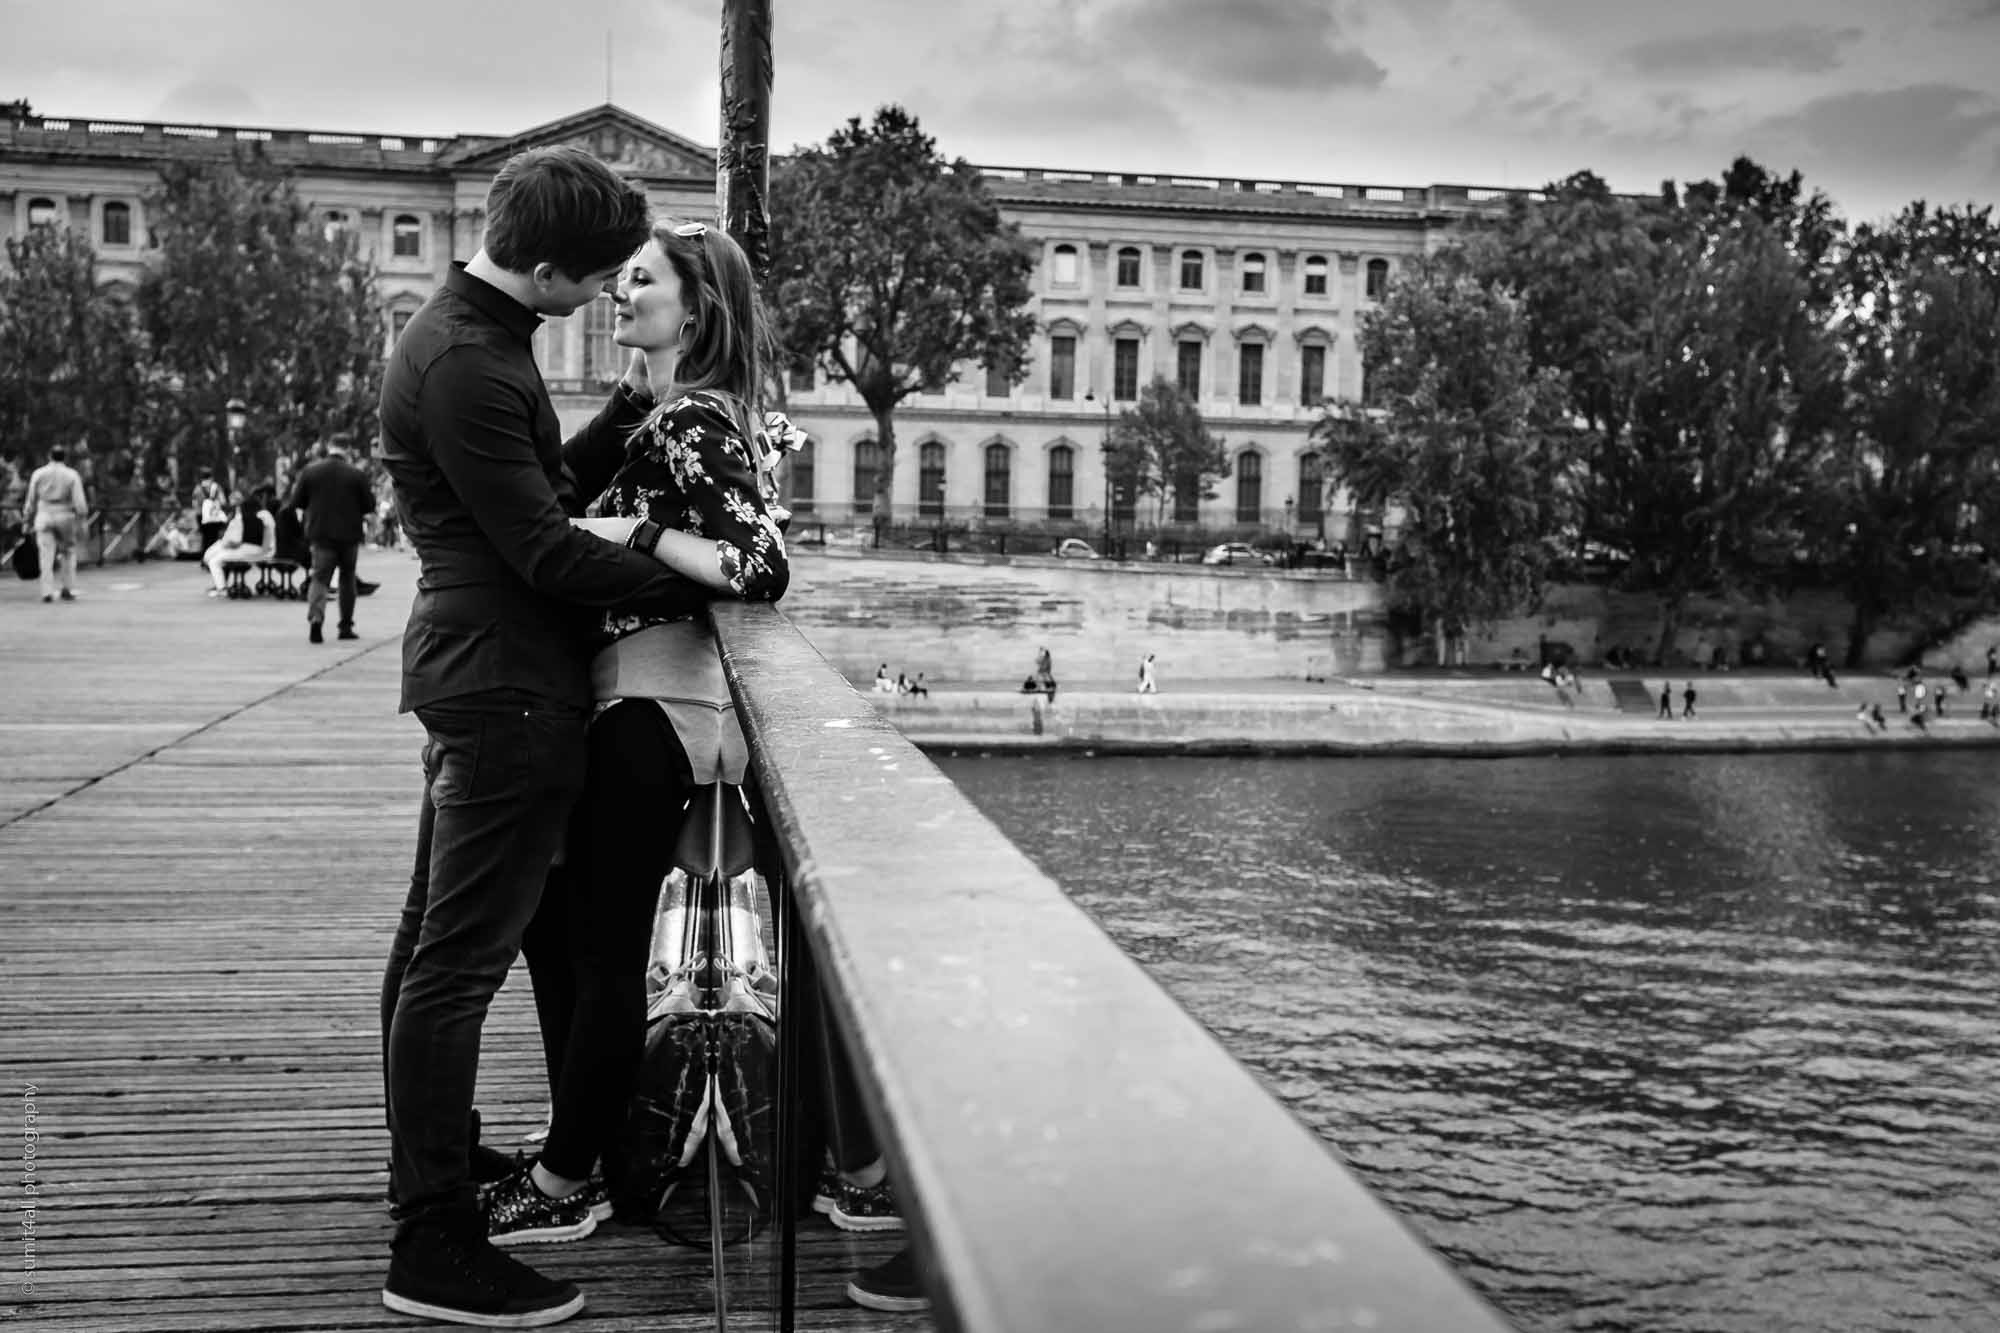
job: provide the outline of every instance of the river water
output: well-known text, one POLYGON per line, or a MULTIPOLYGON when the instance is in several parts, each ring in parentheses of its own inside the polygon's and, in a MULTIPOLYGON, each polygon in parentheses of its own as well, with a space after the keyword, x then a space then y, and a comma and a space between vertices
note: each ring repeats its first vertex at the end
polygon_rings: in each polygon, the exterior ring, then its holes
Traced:
POLYGON ((1492 760, 948 757, 941 765, 960 787, 1521 1329, 1689 1333, 2000 1331, 2000 753, 1893 753, 1492 760))

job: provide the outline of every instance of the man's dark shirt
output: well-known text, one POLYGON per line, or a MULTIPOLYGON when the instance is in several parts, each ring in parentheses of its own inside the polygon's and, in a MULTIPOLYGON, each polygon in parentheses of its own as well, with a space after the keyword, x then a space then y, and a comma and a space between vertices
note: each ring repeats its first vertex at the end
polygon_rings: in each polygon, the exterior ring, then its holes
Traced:
POLYGON ((344 457, 330 456, 311 463, 299 473, 284 508, 306 510, 304 534, 308 543, 357 544, 364 539, 363 517, 374 509, 373 495, 365 473, 344 457))
POLYGON ((590 703, 588 631, 593 611, 618 605, 651 614, 693 614, 710 599, 707 591, 643 554, 573 528, 566 519, 606 485, 623 459, 627 437, 643 417, 646 405, 620 389, 594 421, 567 444, 530 347, 538 316, 454 263, 445 283, 407 325, 386 366, 381 402, 381 458, 394 484, 399 519, 419 555, 421 574, 404 640, 403 711, 483 691, 582 709, 590 703))

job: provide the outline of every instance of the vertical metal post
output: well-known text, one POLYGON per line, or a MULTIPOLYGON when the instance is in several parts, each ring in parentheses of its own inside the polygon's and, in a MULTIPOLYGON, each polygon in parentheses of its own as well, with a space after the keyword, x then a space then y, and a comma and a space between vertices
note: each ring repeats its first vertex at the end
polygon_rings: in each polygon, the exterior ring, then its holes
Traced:
POLYGON ((772 37, 772 0, 723 0, 720 78, 721 102, 721 130, 718 148, 717 214, 724 228, 740 244, 760 281, 767 274, 770 256, 768 207, 770 98, 773 80, 772 37))

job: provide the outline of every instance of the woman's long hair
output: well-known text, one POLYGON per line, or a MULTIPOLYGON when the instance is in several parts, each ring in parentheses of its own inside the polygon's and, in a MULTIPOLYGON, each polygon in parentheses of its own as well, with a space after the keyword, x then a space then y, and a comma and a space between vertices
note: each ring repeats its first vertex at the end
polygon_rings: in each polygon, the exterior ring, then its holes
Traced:
POLYGON ((239 502, 238 513, 241 519, 242 543, 246 546, 263 546, 265 538, 264 526, 260 516, 260 504, 258 498, 254 495, 245 497, 239 502))
POLYGON ((775 360, 774 342, 749 262, 739 245, 725 232, 711 226, 697 235, 685 235, 686 226, 666 219, 654 227, 653 237, 679 277, 691 327, 685 331, 673 385, 659 395, 658 415, 682 392, 707 391, 722 396, 755 457, 760 452, 758 426, 762 419, 765 378, 775 360))

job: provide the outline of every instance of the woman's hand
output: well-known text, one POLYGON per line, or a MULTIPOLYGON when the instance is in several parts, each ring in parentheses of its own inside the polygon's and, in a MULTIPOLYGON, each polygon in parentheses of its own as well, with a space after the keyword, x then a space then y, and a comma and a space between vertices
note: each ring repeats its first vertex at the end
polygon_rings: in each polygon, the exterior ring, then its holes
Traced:
POLYGON ((629 391, 640 397, 649 399, 654 395, 644 351, 635 347, 631 352, 622 382, 629 391))

